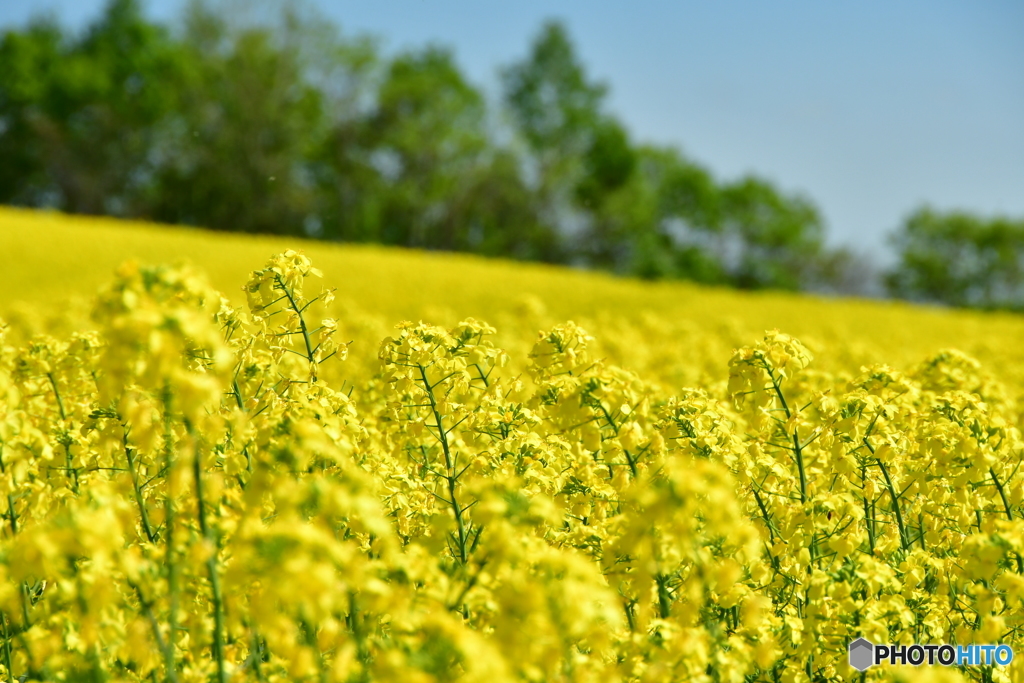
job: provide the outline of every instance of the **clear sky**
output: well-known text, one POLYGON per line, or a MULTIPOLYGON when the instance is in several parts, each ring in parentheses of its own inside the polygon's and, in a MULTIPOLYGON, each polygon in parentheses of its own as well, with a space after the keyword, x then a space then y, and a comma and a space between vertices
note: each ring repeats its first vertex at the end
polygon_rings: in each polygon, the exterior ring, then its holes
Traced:
MULTIPOLYGON (((610 85, 609 108, 623 119, 637 140, 676 145, 724 180, 752 171, 773 180, 784 190, 806 193, 826 215, 832 244, 846 244, 884 259, 885 236, 909 212, 925 201, 941 209, 962 208, 988 215, 1000 213, 1024 217, 1024 3, 1019 0, 861 0, 852 3, 827 0, 651 0, 646 3, 519 0, 512 2, 475 2, 448 0, 308 0, 347 34, 377 34, 387 52, 434 42, 450 46, 472 81, 494 93, 498 67, 522 58, 543 20, 553 16, 564 20, 591 75, 610 85)), ((0 26, 20 25, 35 13, 49 11, 70 27, 81 27, 100 12, 105 0, 0 0, 0 26)), ((144 3, 153 19, 174 20, 184 0, 150 0, 144 3)))

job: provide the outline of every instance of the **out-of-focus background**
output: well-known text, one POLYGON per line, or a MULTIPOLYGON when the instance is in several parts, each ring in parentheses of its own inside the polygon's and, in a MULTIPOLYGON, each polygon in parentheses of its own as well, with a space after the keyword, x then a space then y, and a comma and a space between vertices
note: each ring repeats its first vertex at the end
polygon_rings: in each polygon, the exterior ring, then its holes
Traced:
POLYGON ((651 2, 638 9, 580 2, 477 4, 437 1, 186 2, 182 0, 27 0, 0 3, 0 204, 144 219, 229 231, 282 234, 345 242, 370 242, 566 264, 652 279, 680 279, 752 289, 770 288, 900 298, 957 306, 1023 309, 1024 298, 1024 5, 1008 0, 983 3, 651 2))

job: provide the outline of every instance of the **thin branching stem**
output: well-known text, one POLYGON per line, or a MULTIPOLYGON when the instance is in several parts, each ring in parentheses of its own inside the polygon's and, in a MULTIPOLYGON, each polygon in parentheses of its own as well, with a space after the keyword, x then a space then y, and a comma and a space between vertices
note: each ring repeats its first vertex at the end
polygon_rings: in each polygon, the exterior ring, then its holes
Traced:
POLYGON ((4 665, 9 679, 13 681, 14 677, 12 662, 11 641, 6 614, 0 611, 0 626, 3 632, 3 651, 4 665))
POLYGON ((206 565, 212 592, 212 608, 214 621, 212 651, 217 667, 217 683, 227 683, 223 635, 224 628, 223 619, 223 601, 217 564, 218 543, 214 530, 208 523, 203 483, 200 442, 190 425, 187 425, 196 445, 193 461, 193 475, 196 489, 197 507, 197 515, 201 533, 204 539, 213 546, 206 560, 206 565))
POLYGON ((302 313, 304 309, 300 309, 292 293, 288 288, 279 275, 275 275, 275 280, 281 290, 284 292, 290 307, 297 316, 306 350, 306 356, 311 364, 314 362, 314 352, 309 335, 308 329, 302 313))
MULTIPOLYGON (((1012 510, 1005 492, 1003 484, 998 477, 994 469, 990 466, 989 471, 990 475, 996 487, 1003 505, 1005 513, 1009 521, 1013 520, 1012 510)), ((1015 553, 1017 568, 1019 574, 1024 574, 1024 560, 1019 553, 1015 553)))
POLYGON ((155 615, 152 602, 146 599, 139 585, 130 580, 127 583, 135 592, 143 611, 149 623, 156 643, 159 649, 166 659, 168 655, 169 644, 164 639, 160 631, 158 622, 155 615))
POLYGON ((445 463, 446 475, 442 478, 446 481, 449 497, 449 501, 454 514, 457 526, 457 556, 461 564, 465 565, 468 561, 469 541, 469 532, 464 515, 466 509, 459 505, 457 494, 457 488, 458 478, 455 471, 456 466, 447 437, 448 433, 443 427, 443 418, 439 410, 434 393, 434 386, 429 382, 424 365, 418 365, 421 382, 426 392, 438 432, 437 437, 441 445, 445 463))
POLYGON ((144 533, 150 543, 155 543, 157 538, 150 522, 147 509, 142 495, 137 468, 133 454, 134 450, 128 442, 128 432, 125 427, 123 434, 123 445, 133 486, 134 497, 140 512, 140 517, 144 533))
POLYGON ((175 643, 177 626, 178 594, 178 569, 175 553, 175 506, 173 484, 173 448, 171 422, 171 392, 169 386, 165 386, 163 391, 164 415, 164 446, 163 450, 164 470, 167 474, 165 505, 165 561, 168 596, 168 646, 165 652, 165 676, 167 683, 177 683, 177 674, 175 650, 175 643))
MULTIPOLYGON (((893 512, 896 520, 900 536, 902 548, 905 550, 910 550, 910 540, 903 518, 897 494, 887 467, 880 459, 876 457, 875 461, 882 473, 885 481, 887 490, 890 496, 893 512)), ((874 455, 875 451, 865 437, 864 442, 870 452, 874 455)))

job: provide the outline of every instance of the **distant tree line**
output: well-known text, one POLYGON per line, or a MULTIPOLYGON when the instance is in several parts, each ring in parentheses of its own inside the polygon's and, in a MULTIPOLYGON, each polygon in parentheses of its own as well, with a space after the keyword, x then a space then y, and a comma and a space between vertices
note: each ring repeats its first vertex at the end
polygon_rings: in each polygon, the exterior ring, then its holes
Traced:
MULTIPOLYGON (((146 19, 137 0, 112 0, 101 17, 78 35, 45 18, 3 34, 0 47, 0 203, 145 219, 242 232, 286 234, 349 242, 369 242, 569 264, 648 278, 676 278, 747 288, 860 292, 875 275, 860 256, 825 247, 823 216, 807 197, 782 191, 764 178, 749 176, 724 183, 676 148, 637 143, 606 106, 607 86, 588 77, 562 24, 544 24, 523 60, 501 69, 499 102, 492 102, 463 76, 450 51, 436 45, 386 56, 369 37, 345 37, 323 20, 290 10, 274 23, 235 22, 200 1, 191 3, 176 30, 146 19)), ((1018 305, 1021 301, 1022 225, 1003 222, 996 228, 970 216, 941 216, 924 210, 907 221, 896 240, 902 261, 884 280, 891 294, 958 305, 1018 305), (951 268, 964 238, 973 245, 970 263, 951 268), (991 286, 978 284, 993 263, 1003 270, 991 286)))
POLYGON ((900 260, 885 276, 885 285, 889 295, 918 301, 964 307, 1024 311, 1024 220, 1003 217, 985 218, 959 211, 939 212, 924 206, 905 219, 900 230, 890 237, 900 260))

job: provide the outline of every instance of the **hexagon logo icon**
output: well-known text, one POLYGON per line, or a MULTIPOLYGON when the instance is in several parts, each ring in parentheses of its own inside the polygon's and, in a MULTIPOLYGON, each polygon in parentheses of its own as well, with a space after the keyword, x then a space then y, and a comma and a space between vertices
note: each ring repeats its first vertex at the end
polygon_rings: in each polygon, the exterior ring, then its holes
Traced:
POLYGON ((874 663, 874 647, 871 642, 862 637, 851 642, 848 647, 849 655, 849 662, 852 667, 862 672, 871 667, 874 663))

